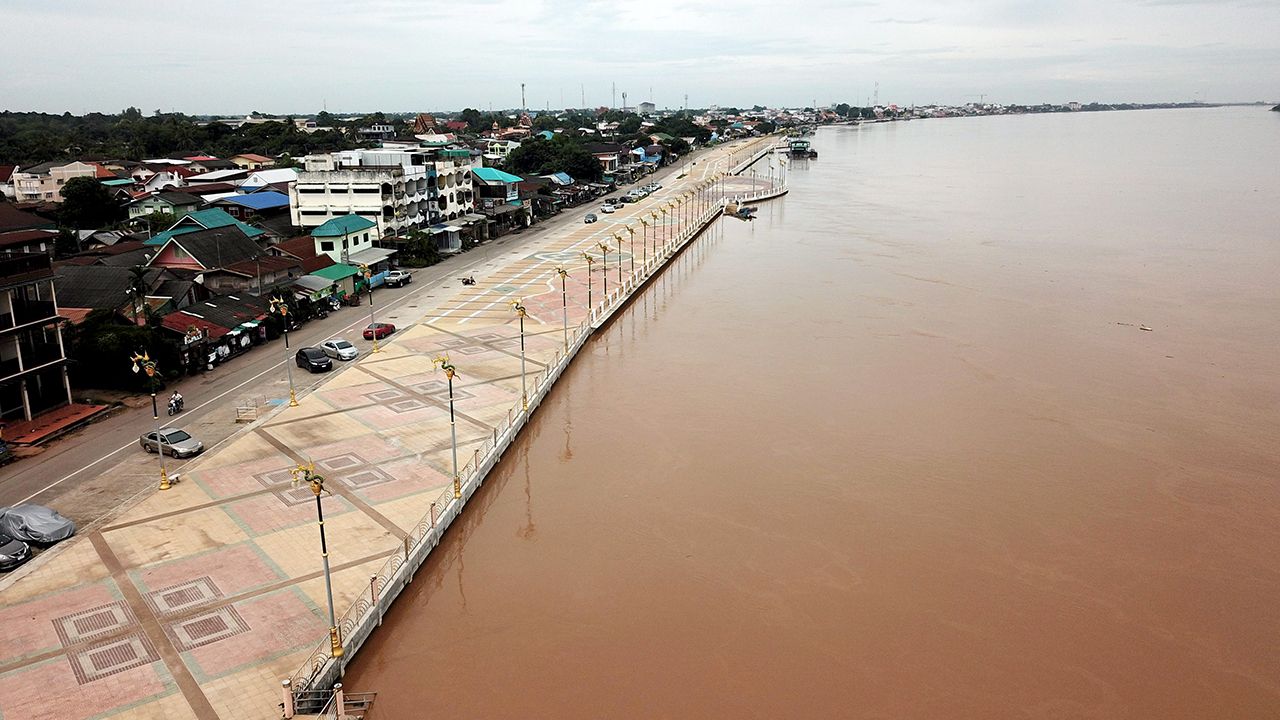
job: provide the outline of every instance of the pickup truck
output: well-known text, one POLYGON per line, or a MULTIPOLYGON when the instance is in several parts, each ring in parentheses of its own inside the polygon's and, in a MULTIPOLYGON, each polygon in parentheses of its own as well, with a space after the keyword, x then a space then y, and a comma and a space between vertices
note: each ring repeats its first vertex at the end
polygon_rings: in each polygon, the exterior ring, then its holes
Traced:
POLYGON ((413 281, 411 272, 404 270, 396 269, 388 272, 384 280, 385 284, 389 287, 400 287, 413 281))

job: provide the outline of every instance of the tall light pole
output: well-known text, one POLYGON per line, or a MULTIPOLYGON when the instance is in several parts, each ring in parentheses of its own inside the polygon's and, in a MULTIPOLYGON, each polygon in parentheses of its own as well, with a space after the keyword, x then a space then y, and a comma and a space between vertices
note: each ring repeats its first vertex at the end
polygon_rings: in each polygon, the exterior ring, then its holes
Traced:
POLYGON ((644 256, 644 263, 647 268, 648 264, 648 228, 650 224, 648 220, 643 215, 638 218, 642 226, 642 252, 644 256))
POLYGON ((336 621, 336 617, 333 596, 321 497, 324 490, 324 477, 314 472, 314 464, 309 463, 305 465, 299 465, 291 471, 294 487, 300 483, 307 483, 315 498, 322 553, 323 571, 325 579, 329 618, 331 647, 331 657, 339 658, 345 655, 336 621))
POLYGON ((374 314, 374 304, 372 280, 372 270, 366 265, 362 264, 358 266, 361 275, 365 278, 367 289, 369 294, 370 314, 370 324, 373 338, 372 353, 379 353, 378 336, 374 314))
MULTIPOLYGON (((618 281, 619 287, 623 286, 621 257, 620 256, 617 263, 618 277, 618 281)), ((613 232, 612 236, 616 244, 620 255, 621 251, 622 239, 618 232, 613 232)))
POLYGON ((151 401, 153 412, 153 418, 156 422, 156 448, 160 466, 160 490, 167 490, 172 487, 166 471, 164 459, 164 443, 157 401, 156 390, 158 368, 154 360, 150 359, 149 354, 145 352, 141 353, 136 352, 129 358, 132 362, 132 369, 133 373, 144 372, 149 380, 151 401))
POLYGON ((594 258, 585 251, 581 253, 583 258, 587 265, 588 289, 588 312, 590 312, 594 307, 592 299, 592 266, 594 262, 594 258))
POLYGON ((628 243, 629 241, 630 263, 630 269, 634 276, 634 229, 629 225, 625 225, 624 230, 629 233, 628 243))
POLYGON ((602 274, 604 281, 604 292, 607 300, 608 296, 607 283, 607 255, 610 248, 606 243, 598 242, 597 246, 602 252, 603 271, 602 274))
POLYGON ((670 203, 667 203, 662 206, 660 210, 663 217, 662 232, 663 230, 663 252, 665 253, 667 248, 670 231, 669 227, 668 218, 670 211, 670 203))
POLYGON ((522 299, 510 301, 512 308, 517 314, 519 319, 520 339, 520 346, 522 397, 522 408, 527 414, 528 410, 527 397, 526 372, 525 339, 524 328, 524 319, 526 315, 526 309, 522 303, 522 299))
POLYGON ((452 454, 454 499, 461 499, 461 487, 458 467, 456 433, 456 423, 454 407, 453 380, 456 374, 456 368, 451 364, 447 355, 440 355, 433 359, 433 368, 441 369, 445 372, 448 383, 452 454))
POLYGON ((292 361, 289 350, 288 329, 289 325, 288 310, 288 305, 282 297, 277 296, 270 300, 270 312, 279 314, 282 319, 283 333, 286 352, 285 366, 290 390, 289 407, 298 407, 292 372, 292 361))
POLYGON ((654 227, 653 250, 656 259, 658 255, 658 235, 659 227, 657 223, 659 213, 655 210, 650 212, 650 217, 652 220, 654 227))
POLYGON ((562 292, 562 319, 564 342, 564 349, 567 354, 568 346, 567 317, 567 301, 566 280, 569 276, 568 271, 561 266, 557 266, 554 271, 559 274, 562 292))

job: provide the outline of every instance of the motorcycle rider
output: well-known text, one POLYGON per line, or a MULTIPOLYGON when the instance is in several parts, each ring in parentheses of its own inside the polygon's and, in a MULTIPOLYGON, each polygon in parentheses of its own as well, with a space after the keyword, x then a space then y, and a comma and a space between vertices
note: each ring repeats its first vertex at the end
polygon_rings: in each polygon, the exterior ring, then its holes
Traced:
POLYGON ((183 406, 184 398, 176 388, 169 399, 169 405, 172 411, 176 412, 181 410, 183 406))

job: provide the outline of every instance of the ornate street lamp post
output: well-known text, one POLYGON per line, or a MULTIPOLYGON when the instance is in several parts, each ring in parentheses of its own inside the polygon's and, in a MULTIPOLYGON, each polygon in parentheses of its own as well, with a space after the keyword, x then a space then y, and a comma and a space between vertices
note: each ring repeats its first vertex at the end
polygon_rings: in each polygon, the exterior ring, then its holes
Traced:
POLYGON ((521 360, 522 408, 526 413, 528 412, 526 374, 525 338, 524 329, 524 321, 526 314, 526 309, 522 303, 522 299, 510 301, 512 308, 517 314, 519 319, 520 337, 520 356, 521 360))
POLYGON ((656 261, 658 254, 658 234, 659 228, 657 222, 659 214, 656 210, 650 212, 650 217, 654 226, 653 251, 656 261))
POLYGON ((590 313, 594 307, 592 299, 592 276, 591 274, 594 258, 585 251, 581 253, 583 258, 587 264, 588 290, 588 312, 590 313))
POLYGON ((641 216, 639 219, 642 226, 642 252, 645 266, 648 267, 648 228, 650 223, 645 217, 641 216))
POLYGON ((567 353, 568 347, 567 318, 567 294, 565 282, 569 275, 567 270, 561 266, 557 266, 554 271, 559 275, 562 291, 562 319, 564 343, 564 348, 567 353))
POLYGON ((289 350, 288 330, 289 326, 288 306, 284 299, 278 296, 271 299, 270 304, 271 313, 278 313, 282 319, 283 333, 286 352, 285 363, 290 392, 289 407, 298 407, 292 372, 292 361, 289 350))
POLYGON ((461 487, 458 467, 456 433, 456 422, 454 408, 453 379, 456 374, 456 368, 451 364, 447 355, 443 355, 433 358, 433 367, 444 371, 447 376, 449 397, 453 477, 454 499, 461 499, 461 487))
POLYGON ((307 484, 315 497, 317 516, 320 535, 322 558, 329 617, 331 648, 331 657, 339 658, 345 655, 336 621, 326 536, 321 498, 324 488, 325 477, 315 473, 314 464, 310 463, 306 465, 299 465, 291 470, 293 486, 303 483, 307 484))
MULTIPOLYGON (((618 277, 618 282, 620 289, 623 285, 622 272, 622 267, 621 258, 620 256, 617 263, 618 277)), ((621 251, 622 240, 621 235, 617 232, 613 232, 612 236, 616 244, 620 255, 621 251)))
POLYGON ((362 264, 357 267, 366 281, 366 287, 369 293, 370 315, 370 324, 373 338, 372 353, 379 353, 378 335, 376 327, 376 323, 374 315, 375 310, 374 305, 374 296, 372 282, 372 270, 366 265, 362 264))
POLYGON ((634 230, 629 224, 623 228, 629 234, 628 243, 629 241, 630 263, 630 269, 633 275, 635 271, 634 266, 634 230))
POLYGON ((669 239, 670 231, 668 220, 668 218, 670 211, 670 203, 665 203, 660 209, 663 219, 662 229, 663 235, 663 254, 665 255, 669 239))
POLYGON ((608 245, 602 242, 598 242, 597 246, 602 252, 602 256, 603 270, 602 274, 604 282, 604 292, 607 300, 608 296, 607 283, 607 255, 610 249, 608 245))
POLYGON ((149 380, 151 401, 153 412, 153 419, 157 420, 156 433, 156 449, 160 465, 160 490, 167 490, 172 487, 166 471, 164 457, 164 443, 156 395, 158 369, 155 361, 149 358, 149 353, 143 353, 135 353, 130 357, 133 373, 144 372, 149 380))

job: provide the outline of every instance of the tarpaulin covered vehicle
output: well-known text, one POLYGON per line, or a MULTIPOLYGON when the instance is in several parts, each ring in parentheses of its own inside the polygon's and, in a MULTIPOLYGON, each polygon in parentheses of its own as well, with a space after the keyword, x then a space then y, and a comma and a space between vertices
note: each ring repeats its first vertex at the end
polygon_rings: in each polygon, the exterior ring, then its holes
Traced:
POLYGON ((56 543, 73 535, 76 529, 75 523, 49 508, 41 505, 24 504, 0 510, 0 534, 22 541, 44 545, 56 543))

